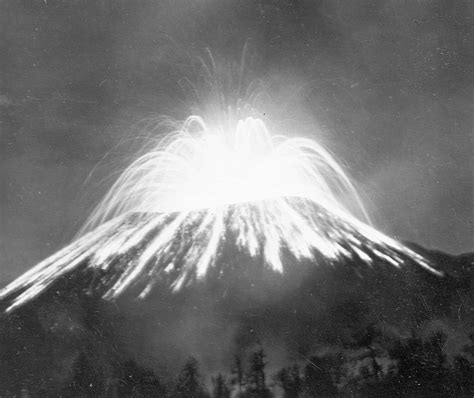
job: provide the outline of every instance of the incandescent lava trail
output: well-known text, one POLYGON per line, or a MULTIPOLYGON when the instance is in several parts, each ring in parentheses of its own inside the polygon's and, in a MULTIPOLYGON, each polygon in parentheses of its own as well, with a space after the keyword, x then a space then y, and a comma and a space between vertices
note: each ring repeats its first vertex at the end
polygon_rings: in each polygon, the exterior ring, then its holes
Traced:
POLYGON ((272 134, 262 120, 252 117, 237 119, 228 118, 224 124, 211 125, 200 116, 191 116, 184 122, 176 125, 174 131, 152 146, 125 170, 87 221, 80 237, 15 280, 0 291, 0 299, 7 301, 7 311, 11 311, 37 297, 61 277, 76 273, 92 271, 93 279, 84 289, 91 289, 106 299, 115 299, 128 291, 135 291, 140 298, 145 298, 159 281, 174 293, 195 282, 205 279, 211 269, 225 272, 221 259, 224 242, 253 257, 262 257, 262 265, 278 273, 285 273, 285 255, 303 261, 336 263, 343 260, 359 260, 368 265, 384 263, 399 267, 408 262, 415 263, 435 274, 439 274, 424 257, 375 229, 369 223, 363 206, 350 180, 331 154, 316 142, 307 138, 289 138, 272 134))

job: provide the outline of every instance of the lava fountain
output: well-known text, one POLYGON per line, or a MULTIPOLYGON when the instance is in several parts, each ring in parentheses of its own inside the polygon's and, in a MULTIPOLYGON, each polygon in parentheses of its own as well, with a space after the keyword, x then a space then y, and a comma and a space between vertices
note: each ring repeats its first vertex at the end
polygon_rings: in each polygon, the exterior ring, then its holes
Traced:
POLYGON ((37 265, 0 291, 0 298, 8 301, 7 311, 11 311, 38 296, 60 278, 73 272, 93 271, 94 275, 93 287, 106 299, 115 299, 131 288, 138 289, 138 298, 145 298, 159 281, 164 281, 173 293, 192 283, 205 279, 208 272, 218 264, 223 243, 231 241, 241 251, 252 257, 262 256, 264 266, 278 273, 284 273, 286 264, 281 253, 286 252, 296 259, 317 263, 322 258, 332 263, 347 259, 355 259, 367 264, 386 263, 399 267, 409 260, 438 275, 425 258, 371 226, 363 205, 352 183, 334 157, 314 140, 273 135, 262 120, 251 116, 213 125, 199 116, 190 116, 185 122, 175 124, 174 131, 152 145, 125 170, 90 216, 78 238, 66 247, 37 265))

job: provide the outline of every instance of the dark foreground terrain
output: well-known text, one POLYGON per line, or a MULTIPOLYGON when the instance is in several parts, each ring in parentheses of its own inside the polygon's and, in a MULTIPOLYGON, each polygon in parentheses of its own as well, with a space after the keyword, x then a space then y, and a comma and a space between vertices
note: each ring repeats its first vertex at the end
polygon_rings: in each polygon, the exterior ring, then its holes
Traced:
POLYGON ((385 266, 370 268, 356 264, 316 267, 310 264, 295 264, 283 277, 254 264, 244 272, 229 268, 227 273, 196 284, 176 294, 169 294, 157 287, 153 295, 141 303, 127 296, 116 302, 107 302, 86 291, 90 276, 83 274, 67 275, 36 300, 3 317, 0 332, 0 396, 54 396, 216 397, 417 396, 473 396, 474 325, 472 289, 474 255, 452 256, 411 246, 425 255, 446 275, 441 278, 412 266, 400 270, 385 266))

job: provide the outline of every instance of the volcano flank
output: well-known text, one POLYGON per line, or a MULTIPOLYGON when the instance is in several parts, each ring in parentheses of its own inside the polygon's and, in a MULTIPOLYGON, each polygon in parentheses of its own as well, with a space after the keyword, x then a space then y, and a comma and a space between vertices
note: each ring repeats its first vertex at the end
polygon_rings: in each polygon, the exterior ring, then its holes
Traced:
MULTIPOLYGON (((457 258, 425 251, 427 257, 443 259, 437 265, 444 268, 451 267, 444 278, 437 277, 410 263, 401 271, 378 260, 372 269, 356 258, 338 263, 332 267, 326 264, 321 266, 288 258, 283 275, 266 267, 261 258, 254 258, 225 243, 218 266, 203 280, 188 284, 181 291, 171 292, 167 277, 160 280, 148 297, 138 301, 131 292, 111 303, 100 298, 99 292, 106 291, 107 271, 98 271, 88 267, 86 260, 74 270, 55 280, 42 294, 5 318, 2 329, 2 369, 21 369, 29 373, 34 383, 44 382, 60 384, 68 380, 71 366, 81 353, 94 357, 106 376, 112 378, 116 363, 131 358, 169 377, 175 374, 189 354, 198 359, 205 375, 228 370, 234 354, 245 355, 259 343, 265 346, 274 367, 289 362, 304 363, 309 356, 324 347, 350 348, 356 344, 356 334, 370 325, 378 325, 389 339, 425 325, 435 318, 447 319, 466 316, 472 304, 469 300, 472 283, 472 255, 457 258), (41 365, 45 360, 50 366, 41 365)), ((126 260, 117 258, 115 264, 126 260)))
POLYGON ((134 213, 115 218, 73 242, 8 285, 0 294, 10 311, 39 295, 61 278, 70 278, 80 273, 83 280, 78 288, 108 299, 115 299, 125 293, 144 299, 153 289, 169 292, 175 292, 204 280, 222 290, 223 296, 238 281, 246 278, 251 286, 251 280, 265 274, 265 279, 271 287, 280 284, 292 274, 304 276, 304 269, 326 264, 349 263, 358 271, 360 263, 366 266, 421 266, 435 274, 440 275, 424 257, 370 227, 344 214, 340 215, 306 200, 298 198, 287 198, 254 203, 244 203, 211 209, 166 214, 146 213, 134 213), (281 214, 284 209, 290 216, 281 214))

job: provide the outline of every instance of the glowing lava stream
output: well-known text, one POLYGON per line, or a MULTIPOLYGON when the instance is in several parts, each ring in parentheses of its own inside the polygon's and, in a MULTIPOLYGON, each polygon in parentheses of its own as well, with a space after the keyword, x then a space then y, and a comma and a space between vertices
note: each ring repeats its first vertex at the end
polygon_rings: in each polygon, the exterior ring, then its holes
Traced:
POLYGON ((102 296, 107 299, 115 299, 132 287, 139 287, 142 299, 149 293, 158 280, 168 280, 170 289, 177 291, 193 281, 203 279, 218 260, 223 242, 232 238, 234 245, 252 257, 262 256, 266 265, 276 272, 284 272, 285 266, 282 260, 282 251, 286 250, 297 260, 316 260, 317 254, 330 261, 354 259, 370 264, 380 262, 398 267, 410 260, 438 275, 425 258, 370 226, 367 221, 360 221, 340 201, 340 196, 355 204, 363 218, 366 213, 352 184, 334 158, 315 141, 304 138, 289 138, 271 135, 262 120, 250 117, 237 121, 229 132, 229 126, 210 128, 201 117, 193 116, 128 167, 89 218, 83 230, 84 235, 15 280, 0 292, 0 299, 8 298, 10 311, 35 298, 61 277, 77 270, 90 269, 97 273, 102 296))

